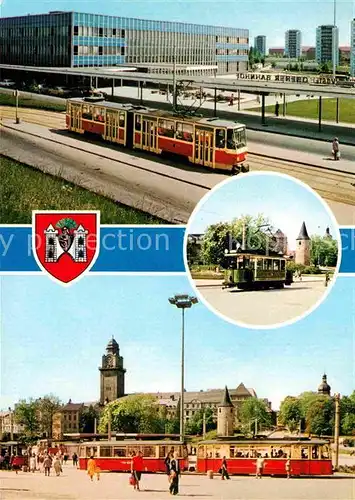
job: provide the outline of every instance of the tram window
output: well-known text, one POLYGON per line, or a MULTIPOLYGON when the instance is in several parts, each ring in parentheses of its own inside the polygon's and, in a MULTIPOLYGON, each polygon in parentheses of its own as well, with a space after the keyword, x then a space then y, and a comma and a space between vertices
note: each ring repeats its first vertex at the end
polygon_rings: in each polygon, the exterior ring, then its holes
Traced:
POLYGON ((92 120, 92 114, 93 108, 92 106, 84 105, 83 104, 82 111, 82 117, 85 119, 92 120))
POLYGON ((301 448, 301 459, 308 459, 309 457, 309 453, 308 448, 301 448))
POLYGON ((264 270, 271 270, 272 268, 272 260, 270 259, 265 259, 264 262, 264 270))
POLYGON ((151 446, 143 446, 143 457, 155 457, 155 447, 151 446))
POLYGON ((248 258, 244 258, 244 269, 245 269, 249 268, 250 264, 250 260, 248 258))
POLYGON ((94 119, 95 121, 104 122, 104 118, 105 110, 104 108, 96 107, 94 109, 94 119))
POLYGON ((135 115, 135 130, 140 131, 141 129, 141 115, 135 115))
POLYGON ((263 260, 261 259, 257 259, 257 269, 259 270, 263 270, 263 260))
POLYGON ((122 447, 114 447, 113 450, 113 456, 116 457, 125 457, 126 455, 126 448, 122 447))
POLYGON ((326 445, 324 445, 321 449, 321 458, 324 459, 329 459, 329 447, 326 445))
POLYGON ((246 134, 245 129, 242 129, 238 130, 234 130, 234 139, 237 148, 241 148, 246 146, 246 134))
POLYGON ((125 125, 125 114, 124 112, 120 112, 119 115, 119 125, 120 127, 124 127, 125 125))
POLYGON ((97 447, 87 447, 86 450, 86 454, 87 458, 90 458, 92 456, 97 457, 97 447))
POLYGON ((187 123, 180 123, 182 122, 176 124, 176 138, 180 140, 183 140, 188 142, 192 142, 193 140, 193 135, 192 137, 193 131, 193 126, 187 123))
POLYGON ((280 261, 278 260, 273 260, 273 270, 275 271, 279 271, 280 267, 280 261))
POLYGON ((159 120, 158 125, 159 135, 174 138, 175 136, 175 122, 171 120, 159 120))
POLYGON ((205 456, 206 447, 202 446, 200 446, 199 445, 197 454, 198 458, 205 458, 206 454, 205 456))
POLYGON ((285 269, 285 265, 286 265, 285 261, 282 260, 281 263, 281 271, 284 271, 285 269))
POLYGON ((318 446, 313 446, 312 449, 312 459, 318 459, 319 457, 319 451, 318 446))
POLYGON ((216 148, 221 148, 219 149, 225 148, 226 144, 226 130, 224 129, 216 129, 216 148))
POLYGON ((112 448, 109 446, 101 446, 100 449, 100 457, 111 457, 112 448))

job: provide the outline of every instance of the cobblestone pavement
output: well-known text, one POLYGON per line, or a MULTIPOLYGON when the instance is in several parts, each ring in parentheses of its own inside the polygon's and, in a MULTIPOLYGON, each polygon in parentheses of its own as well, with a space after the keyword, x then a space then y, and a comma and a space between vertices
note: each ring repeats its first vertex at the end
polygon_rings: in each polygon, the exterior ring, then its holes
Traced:
MULTIPOLYGON (((125 500, 133 499, 138 497, 142 499, 165 499, 169 498, 167 477, 162 474, 143 475, 141 483, 142 491, 137 492, 129 485, 128 474, 102 473, 99 481, 91 482, 85 472, 74 469, 69 465, 63 467, 63 474, 59 477, 54 476, 44 477, 43 473, 25 473, 21 472, 17 475, 13 472, 0 472, 0 496, 2 500, 14 499, 33 500, 74 500, 78 499, 87 500, 104 500, 108 499, 125 500)), ((226 500, 296 500, 300 499, 315 500, 350 500, 354 498, 355 476, 338 475, 328 478, 301 478, 297 479, 275 478, 266 477, 261 480, 257 480, 253 477, 232 477, 230 481, 221 481, 218 476, 211 480, 205 476, 195 475, 184 475, 180 482, 180 497, 211 500, 215 499, 226 500)))

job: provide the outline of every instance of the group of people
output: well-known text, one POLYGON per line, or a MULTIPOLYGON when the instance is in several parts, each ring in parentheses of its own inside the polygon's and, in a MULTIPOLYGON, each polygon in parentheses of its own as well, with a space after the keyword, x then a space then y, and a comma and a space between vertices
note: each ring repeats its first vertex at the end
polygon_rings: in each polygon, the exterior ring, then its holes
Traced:
MULTIPOLYGON (((40 451, 34 452, 29 449, 22 455, 13 455, 11 456, 7 453, 0 458, 1 469, 14 470, 17 475, 19 470, 28 471, 34 473, 37 471, 44 472, 45 476, 49 476, 52 468, 53 468, 58 477, 63 470, 62 467, 63 463, 66 464, 69 458, 69 454, 62 454, 60 451, 54 454, 49 451, 40 451)), ((78 462, 78 456, 75 452, 72 456, 73 466, 77 466, 78 462)))
MULTIPOLYGON (((264 468, 266 464, 265 459, 261 454, 257 454, 255 465, 256 467, 255 479, 261 479, 262 477, 264 468)), ((230 479, 227 466, 227 462, 226 457, 223 457, 222 463, 220 468, 218 472, 221 474, 221 480, 230 479)), ((288 457, 285 463, 285 471, 288 480, 291 476, 291 462, 288 457)))

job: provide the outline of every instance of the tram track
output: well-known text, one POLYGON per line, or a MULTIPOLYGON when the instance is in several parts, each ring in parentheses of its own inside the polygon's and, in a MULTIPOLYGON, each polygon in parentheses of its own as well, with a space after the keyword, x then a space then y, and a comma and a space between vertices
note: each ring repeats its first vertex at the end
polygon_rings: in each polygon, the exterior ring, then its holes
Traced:
MULTIPOLYGON (((109 160, 126 169, 135 170, 153 176, 158 179, 170 181, 176 185, 188 187, 195 191, 190 206, 185 206, 184 213, 190 212, 201 197, 221 181, 228 178, 228 174, 203 171, 197 173, 195 169, 182 164, 162 162, 156 162, 156 158, 148 160, 148 155, 137 156, 137 160, 133 162, 113 157, 118 150, 113 148, 112 154, 89 150, 89 145, 104 148, 99 142, 89 143, 78 141, 80 136, 74 138, 72 134, 64 135, 68 139, 65 143, 61 140, 20 129, 18 125, 2 122, 4 128, 11 129, 20 134, 24 134, 56 145, 62 148, 67 148, 104 160, 109 160), (144 161, 148 166, 143 165, 144 161), (136 163, 141 160, 140 164, 136 163)), ((355 172, 326 166, 316 165, 302 161, 288 159, 260 153, 251 150, 248 156, 249 170, 272 171, 279 172, 291 175, 311 186, 325 199, 348 205, 355 205, 355 172)), ((54 129, 61 132, 65 129, 65 113, 51 112, 45 112, 41 110, 26 109, 21 111, 21 118, 23 122, 30 123, 54 129)), ((6 119, 14 117, 15 111, 0 107, 1 117, 6 119)), ((174 222, 182 223, 186 217, 178 218, 174 222)), ((128 150, 123 153, 131 158, 130 151, 128 150)), ((119 154, 123 154, 121 149, 119 154)))

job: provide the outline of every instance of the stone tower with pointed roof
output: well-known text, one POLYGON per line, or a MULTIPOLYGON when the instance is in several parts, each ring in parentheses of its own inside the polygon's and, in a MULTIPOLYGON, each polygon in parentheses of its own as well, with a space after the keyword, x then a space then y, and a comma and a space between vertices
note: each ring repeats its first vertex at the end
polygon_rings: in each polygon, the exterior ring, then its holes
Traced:
POLYGON ((322 382, 321 383, 318 387, 318 394, 329 396, 330 396, 331 388, 327 382, 327 376, 325 373, 322 378, 322 382))
POLYGON ((233 436, 234 432, 234 427, 235 409, 230 397, 229 392, 226 385, 222 401, 217 408, 218 412, 217 417, 217 436, 233 436))
POLYGON ((295 264, 301 264, 306 266, 310 266, 310 257, 311 241, 308 235, 307 229, 304 221, 300 230, 299 236, 296 241, 295 264))
POLYGON ((123 357, 120 356, 119 349, 119 345, 113 337, 108 343, 106 347, 106 353, 102 357, 102 363, 100 368, 99 366, 100 376, 100 403, 102 404, 113 401, 125 395, 124 384, 124 380, 126 371, 123 367, 123 357))

